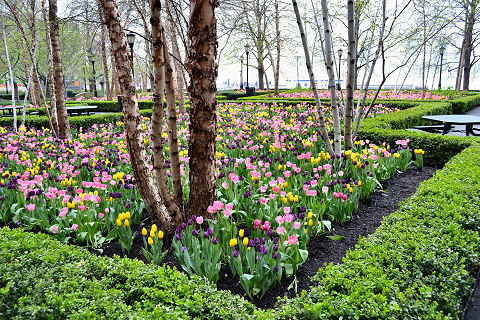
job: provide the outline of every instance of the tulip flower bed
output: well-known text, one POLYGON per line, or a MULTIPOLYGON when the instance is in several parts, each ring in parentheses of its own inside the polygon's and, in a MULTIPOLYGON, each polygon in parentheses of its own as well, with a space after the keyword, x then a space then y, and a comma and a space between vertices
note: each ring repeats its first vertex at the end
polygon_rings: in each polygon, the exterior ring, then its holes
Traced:
MULTIPOLYGON (((393 99, 406 100, 446 100, 450 97, 435 92, 427 91, 424 97, 422 97, 422 91, 415 91, 405 90, 397 92, 394 90, 383 90, 378 94, 378 99, 383 100, 393 99)), ((313 92, 308 90, 308 91, 291 92, 285 93, 281 93, 275 98, 294 98, 308 98, 313 99, 314 97, 313 92)), ((330 94, 329 90, 319 90, 319 98, 330 98, 330 94)), ((375 96, 376 92, 375 90, 369 90, 367 93, 367 99, 371 99, 375 96)), ((354 90, 354 99, 358 99, 363 92, 359 90, 354 90)))
MULTIPOLYGON (((368 198, 381 181, 387 180, 398 171, 405 171, 414 160, 417 167, 422 167, 422 150, 409 150, 406 140, 398 140, 395 145, 377 145, 364 141, 357 141, 353 150, 332 157, 324 152, 318 130, 316 109, 306 104, 290 107, 244 104, 225 104, 219 106, 218 153, 218 200, 207 210, 217 215, 216 221, 208 221, 201 217, 192 217, 176 230, 172 245, 178 262, 187 273, 203 276, 213 282, 217 281, 221 265, 228 265, 250 298, 261 297, 268 289, 286 277, 294 280, 296 271, 308 258, 307 245, 310 237, 328 232, 332 222, 347 222, 357 209, 360 198, 368 198), (205 230, 199 228, 205 221, 210 226, 205 230)), ((98 250, 111 241, 117 241, 123 253, 129 253, 135 237, 145 236, 144 254, 147 260, 160 264, 163 258, 162 247, 163 232, 155 227, 136 235, 131 226, 140 224, 144 206, 131 175, 122 126, 96 125, 86 130, 78 130, 73 141, 58 141, 49 136, 48 130, 22 130, 16 135, 4 129, 0 132, 0 146, 2 162, 0 188, 0 222, 21 224, 28 229, 45 231, 60 241, 81 244, 98 250)), ((187 199, 189 193, 188 184, 187 119, 179 119, 181 172, 187 199)), ((149 144, 150 121, 144 119, 145 144, 149 144)), ((376 113, 383 114, 396 111, 379 106, 376 113)), ((328 115, 329 109, 325 108, 327 125, 331 127, 331 119, 328 115)))

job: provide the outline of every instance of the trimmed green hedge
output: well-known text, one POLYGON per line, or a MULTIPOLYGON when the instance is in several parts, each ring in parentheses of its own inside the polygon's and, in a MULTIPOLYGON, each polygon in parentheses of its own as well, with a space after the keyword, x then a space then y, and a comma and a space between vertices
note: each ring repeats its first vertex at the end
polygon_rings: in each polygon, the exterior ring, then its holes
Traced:
POLYGON ((89 253, 84 249, 61 244, 44 234, 35 234, 5 227, 0 230, 0 298, 0 319, 170 319, 246 319, 255 317, 256 308, 241 298, 222 291, 217 291, 213 285, 198 277, 190 277, 169 267, 158 267, 154 265, 146 265, 139 260, 102 258, 89 253))
POLYGON ((479 267, 480 236, 480 163, 478 159, 480 152, 480 144, 475 144, 451 160, 446 167, 420 186, 414 196, 402 203, 400 210, 386 218, 376 232, 367 238, 362 238, 354 251, 348 252, 342 263, 337 265, 330 264, 324 268, 320 269, 315 279, 318 283, 309 294, 304 293, 296 299, 282 301, 278 317, 282 319, 365 319, 458 319, 461 315, 463 303, 470 293, 474 278, 468 274, 479 267))

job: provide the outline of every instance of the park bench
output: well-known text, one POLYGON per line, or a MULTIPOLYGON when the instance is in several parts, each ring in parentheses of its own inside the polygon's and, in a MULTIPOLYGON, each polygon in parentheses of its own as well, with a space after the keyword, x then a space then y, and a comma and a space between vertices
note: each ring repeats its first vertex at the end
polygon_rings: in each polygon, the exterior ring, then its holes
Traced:
POLYGON ((444 127, 444 125, 429 125, 427 126, 414 126, 413 129, 415 129, 418 131, 423 131, 433 133, 440 133, 443 131, 444 127))
POLYGON ((92 106, 85 105, 81 106, 77 106, 67 107, 66 109, 69 116, 74 115, 81 115, 83 114, 90 115, 90 113, 94 112, 97 110, 97 106, 92 106))

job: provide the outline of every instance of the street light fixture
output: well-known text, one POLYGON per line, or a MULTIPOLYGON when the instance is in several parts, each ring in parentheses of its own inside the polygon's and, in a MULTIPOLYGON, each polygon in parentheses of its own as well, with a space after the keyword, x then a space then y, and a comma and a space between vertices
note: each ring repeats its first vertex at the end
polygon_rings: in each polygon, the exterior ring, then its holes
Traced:
POLYGON ((89 57, 90 62, 92 63, 93 74, 93 78, 94 94, 96 98, 98 96, 97 91, 96 84, 96 80, 95 63, 95 55, 94 57, 93 53, 89 53, 88 57, 89 57))
POLYGON ((339 62, 338 65, 338 75, 337 90, 342 90, 340 81, 341 77, 340 72, 341 74, 341 59, 343 52, 343 50, 342 49, 338 49, 339 62))
POLYGON ((296 60, 297 74, 297 88, 300 88, 299 77, 299 60, 300 56, 296 56, 296 60))
POLYGON ((249 66, 248 60, 249 58, 249 51, 251 47, 248 43, 244 48, 245 48, 246 58, 246 76, 247 74, 246 88, 247 96, 249 92, 249 72, 248 74, 249 66))
POLYGON ((240 76, 240 88, 242 91, 244 87, 243 84, 243 54, 240 58, 241 65, 240 76))
POLYGON ((133 61, 134 63, 133 56, 133 48, 135 41, 135 37, 136 35, 132 32, 128 32, 126 36, 127 36, 127 42, 130 48, 131 57, 130 55, 132 66, 132 75, 134 76, 134 67, 133 61))
POLYGON ((441 60, 440 65, 440 75, 439 80, 438 89, 441 90, 442 71, 443 63, 443 56, 445 51, 445 47, 442 45, 440 48, 440 56, 441 60))
POLYGON ((104 88, 105 83, 105 79, 103 76, 100 80, 101 89, 102 91, 102 95, 105 96, 105 86, 104 88))

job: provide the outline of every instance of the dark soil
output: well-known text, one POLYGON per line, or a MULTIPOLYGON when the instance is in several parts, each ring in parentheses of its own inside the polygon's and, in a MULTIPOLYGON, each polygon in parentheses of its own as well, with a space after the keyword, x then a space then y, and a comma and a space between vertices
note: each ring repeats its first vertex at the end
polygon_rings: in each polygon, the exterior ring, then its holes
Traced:
MULTIPOLYGON (((360 236, 365 237, 374 232, 381 223, 383 218, 396 211, 400 202, 414 193, 421 182, 430 178, 437 171, 433 167, 424 167, 422 171, 412 167, 404 173, 396 175, 388 181, 382 183, 383 189, 373 193, 369 199, 360 201, 359 210, 353 216, 352 220, 343 224, 333 223, 330 235, 337 235, 344 236, 343 240, 332 240, 323 236, 312 237, 308 245, 309 256, 305 264, 300 267, 296 275, 298 283, 298 292, 305 290, 309 291, 313 283, 310 278, 316 274, 319 269, 323 267, 325 263, 340 263, 348 250, 353 249, 357 243, 360 236)), ((283 279, 281 283, 267 292, 262 299, 256 299, 252 301, 258 308, 273 308, 279 296, 293 297, 296 293, 294 289, 287 290, 293 279, 283 279)), ((244 291, 240 285, 238 277, 232 275, 227 266, 222 266, 217 286, 218 290, 228 290, 232 293, 246 297, 244 291)), ((142 251, 143 243, 141 232, 142 227, 150 229, 151 223, 146 216, 142 224, 133 226, 132 230, 137 232, 129 257, 145 261, 142 251)), ((104 256, 123 255, 117 241, 113 241, 105 246, 102 252, 92 250, 92 253, 104 256)), ((179 270, 183 270, 175 259, 172 247, 164 260, 165 265, 174 266, 179 270)))

